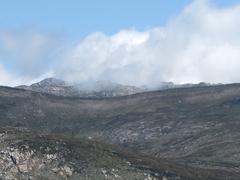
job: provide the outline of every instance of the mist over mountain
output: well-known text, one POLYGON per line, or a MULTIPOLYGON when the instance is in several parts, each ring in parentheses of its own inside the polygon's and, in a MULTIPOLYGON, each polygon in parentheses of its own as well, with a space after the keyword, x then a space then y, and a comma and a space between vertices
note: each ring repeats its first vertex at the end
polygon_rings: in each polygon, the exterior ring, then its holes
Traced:
POLYGON ((75 84, 67 82, 66 81, 54 78, 48 78, 33 84, 29 86, 23 85, 15 87, 17 88, 39 92, 51 94, 61 96, 66 96, 91 98, 96 97, 94 98, 114 97, 125 96, 139 93, 144 92, 161 90, 177 88, 191 87, 212 86, 213 84, 206 83, 192 84, 175 84, 171 82, 164 82, 157 84, 154 86, 142 86, 140 87, 124 85, 107 81, 99 81, 93 82, 77 83, 75 84))
POLYGON ((92 97, 98 98, 111 97, 124 96, 134 94, 141 92, 142 92, 146 89, 133 86, 131 86, 123 85, 106 81, 90 82, 83 83, 79 84, 71 84, 65 81, 58 79, 52 78, 48 78, 36 83, 35 83, 29 86, 21 85, 23 86, 17 86, 17 88, 35 91, 36 92, 40 92, 45 93, 62 96, 84 97, 92 97))

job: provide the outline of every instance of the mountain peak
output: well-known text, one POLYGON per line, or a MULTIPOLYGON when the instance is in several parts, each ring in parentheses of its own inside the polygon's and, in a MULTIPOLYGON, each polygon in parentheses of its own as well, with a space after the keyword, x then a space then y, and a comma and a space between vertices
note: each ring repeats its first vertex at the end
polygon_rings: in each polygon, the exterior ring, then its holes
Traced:
POLYGON ((39 87, 54 86, 66 86, 66 82, 60 79, 54 78, 47 78, 37 83, 32 84, 31 87, 39 87))
POLYGON ((124 96, 132 94, 135 94, 143 91, 142 89, 134 86, 129 86, 111 82, 109 81, 104 81, 88 82, 77 84, 73 84, 71 85, 63 80, 54 78, 47 78, 37 83, 33 84, 30 86, 18 86, 18 88, 35 91, 38 92, 50 94, 61 96, 65 96, 84 97, 98 98, 111 97, 124 96))

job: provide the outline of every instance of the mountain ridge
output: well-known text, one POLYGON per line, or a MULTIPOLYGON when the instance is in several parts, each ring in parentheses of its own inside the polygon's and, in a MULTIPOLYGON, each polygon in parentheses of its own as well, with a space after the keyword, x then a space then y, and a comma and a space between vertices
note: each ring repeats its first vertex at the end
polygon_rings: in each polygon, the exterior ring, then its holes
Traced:
POLYGON ((85 97, 100 98, 108 97, 112 97, 123 96, 138 93, 143 91, 143 89, 133 86, 123 85, 106 81, 93 82, 89 83, 71 84, 59 79, 53 78, 48 78, 36 83, 35 83, 29 86, 21 85, 22 86, 17 86, 16 88, 28 90, 56 95, 61 96, 85 97))
POLYGON ((58 96, 11 88, 0 88, 0 122, 2 126, 23 127, 35 130, 39 130, 50 133, 64 134, 73 137, 82 137, 111 144, 115 144, 127 149, 154 157, 175 161, 180 164, 185 164, 192 167, 201 168, 209 170, 222 170, 234 173, 240 173, 240 144, 238 140, 240 136, 239 130, 240 126, 239 120, 240 98, 240 84, 231 84, 229 85, 223 85, 172 89, 143 93, 111 98, 77 98, 58 96))
POLYGON ((199 87, 212 86, 216 84, 205 83, 203 82, 196 84, 175 84, 171 82, 163 82, 153 87, 141 86, 141 87, 126 85, 121 84, 108 81, 99 81, 80 83, 69 83, 63 80, 55 78, 46 78, 39 82, 33 84, 29 86, 24 85, 16 86, 15 88, 23 89, 38 92, 56 95, 61 96, 84 97, 95 98, 104 98, 119 97, 124 96, 141 93, 151 91, 167 90, 168 89, 199 87))

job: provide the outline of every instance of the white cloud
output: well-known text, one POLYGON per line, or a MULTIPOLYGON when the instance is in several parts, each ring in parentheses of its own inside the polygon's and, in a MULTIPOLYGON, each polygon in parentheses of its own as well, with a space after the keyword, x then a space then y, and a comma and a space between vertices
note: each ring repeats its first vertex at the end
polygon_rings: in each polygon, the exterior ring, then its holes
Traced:
POLYGON ((75 47, 67 53, 62 67, 57 72, 58 75, 69 80, 76 81, 98 80, 105 79, 122 83, 140 85, 157 83, 163 81, 172 81, 178 83, 206 81, 204 82, 222 82, 227 83, 240 81, 240 73, 238 73, 240 66, 240 6, 237 6, 223 9, 219 9, 206 0, 197 0, 185 8, 180 15, 173 19, 165 26, 152 29, 141 32, 133 30, 124 30, 114 35, 110 36, 100 33, 95 33, 88 36, 75 47))
POLYGON ((70 47, 62 53, 59 53, 57 58, 49 55, 49 47, 52 47, 49 42, 51 38, 38 34, 23 42, 15 42, 16 38, 8 39, 5 45, 5 49, 20 51, 18 55, 20 58, 18 67, 25 71, 25 77, 32 77, 37 78, 46 73, 51 72, 58 77, 72 81, 108 80, 125 84, 142 85, 152 85, 164 81, 172 81, 176 83, 197 82, 203 81, 216 83, 220 82, 225 83, 240 82, 240 75, 239 71, 240 65, 240 6, 224 8, 218 8, 212 4, 207 0, 196 0, 185 8, 178 16, 172 19, 164 27, 158 27, 141 32, 133 29, 127 30, 123 30, 116 34, 110 36, 99 32, 91 34, 81 41, 75 46, 70 47), (42 60, 45 56, 48 61, 51 57, 54 59, 59 59, 59 62, 46 67, 47 62, 42 60))

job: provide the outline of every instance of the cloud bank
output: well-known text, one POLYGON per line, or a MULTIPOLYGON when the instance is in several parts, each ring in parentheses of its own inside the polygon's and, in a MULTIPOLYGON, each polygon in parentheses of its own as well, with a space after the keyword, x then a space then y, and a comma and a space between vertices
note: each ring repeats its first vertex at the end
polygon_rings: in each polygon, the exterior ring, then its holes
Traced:
MULTIPOLYGON (((23 49, 31 49, 29 55, 27 51, 19 52, 18 57, 20 57, 18 68, 23 77, 30 77, 39 78, 49 74, 73 82, 105 80, 126 84, 137 85, 152 85, 157 84, 163 81, 171 81, 177 83, 195 83, 200 82, 225 83, 240 82, 240 75, 239 71, 240 65, 240 6, 236 6, 225 8, 219 8, 215 6, 208 0, 196 0, 185 8, 178 16, 170 20, 165 26, 153 28, 142 32, 133 29, 123 30, 115 34, 110 36, 100 32, 91 34, 82 40, 77 44, 64 49, 56 56, 59 58, 50 57, 56 60, 57 58, 57 62, 48 64, 44 58, 50 61, 49 54, 49 47, 54 48, 49 41, 52 42, 47 38, 37 37, 29 42, 36 42, 30 45, 26 44, 23 49), (47 50, 43 48, 47 46, 47 50)), ((11 81, 12 77, 9 77, 7 70, 0 66, 0 83, 11 81)), ((4 43, 5 49, 8 47, 10 53, 15 47, 16 51, 23 48, 7 43, 4 43)), ((0 64, 1 62, 1 49, 0 51, 0 64)))

